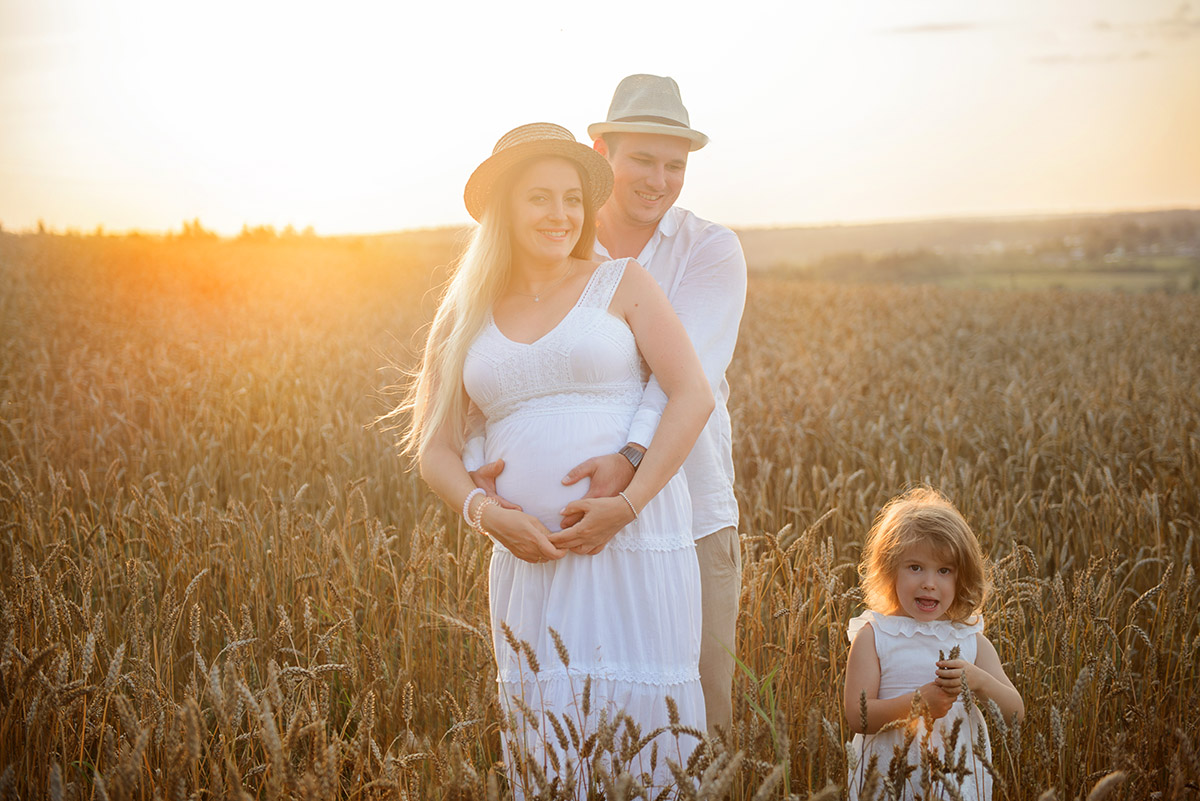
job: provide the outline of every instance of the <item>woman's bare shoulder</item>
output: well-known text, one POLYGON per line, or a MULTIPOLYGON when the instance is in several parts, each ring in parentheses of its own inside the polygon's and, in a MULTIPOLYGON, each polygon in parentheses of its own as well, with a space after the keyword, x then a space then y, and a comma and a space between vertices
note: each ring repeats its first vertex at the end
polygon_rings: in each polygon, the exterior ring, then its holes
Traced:
POLYGON ((629 258, 624 267, 621 282, 622 288, 628 288, 640 293, 650 291, 661 293, 661 289, 655 280, 645 268, 634 259, 629 258))

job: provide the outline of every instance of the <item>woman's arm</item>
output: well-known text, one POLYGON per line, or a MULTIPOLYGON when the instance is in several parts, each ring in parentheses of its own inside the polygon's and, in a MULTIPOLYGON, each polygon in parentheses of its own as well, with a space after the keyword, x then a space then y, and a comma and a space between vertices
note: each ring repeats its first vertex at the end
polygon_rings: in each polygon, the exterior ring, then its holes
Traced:
MULTIPOLYGON (((521 511, 489 504, 484 510, 482 522, 485 529, 518 558, 532 563, 561 558, 567 551, 554 547, 548 540, 548 531, 539 520, 521 511)), ((463 465, 461 450, 453 446, 444 424, 419 451, 418 461, 421 477, 442 500, 455 510, 461 510, 464 499, 476 487, 463 465)), ((483 498, 473 500, 472 509, 478 509, 483 498)))
POLYGON ((994 700, 1006 720, 1024 717, 1024 704, 1020 694, 1007 676, 995 648, 982 633, 976 635, 977 643, 977 654, 975 664, 961 660, 945 660, 937 662, 939 683, 948 690, 957 690, 963 681, 978 698, 994 700))
POLYGON ((640 512, 682 466, 714 407, 713 395, 691 342, 665 295, 651 276, 634 261, 627 265, 609 311, 624 318, 633 333, 638 348, 668 399, 652 443, 624 493, 629 503, 621 497, 585 498, 566 505, 564 515, 582 512, 584 519, 550 537, 554 546, 594 554, 602 549, 616 532, 634 519, 634 510, 640 512))
POLYGON ((626 277, 613 299, 620 304, 615 310, 623 314, 635 336, 638 348, 668 399, 652 442, 625 493, 639 510, 650 501, 682 466, 715 406, 713 394, 693 345, 671 304, 652 276, 634 261, 626 267, 626 277))
MULTIPOLYGON (((864 734, 874 734, 891 721, 907 719, 911 711, 914 693, 910 692, 894 698, 884 699, 878 698, 881 673, 872 626, 868 623, 859 631, 851 645, 848 658, 844 690, 844 709, 851 731, 864 734), (864 692, 866 696, 866 726, 864 730, 862 709, 864 692)), ((919 688, 922 698, 935 718, 944 717, 957 697, 947 693, 931 681, 919 688)))

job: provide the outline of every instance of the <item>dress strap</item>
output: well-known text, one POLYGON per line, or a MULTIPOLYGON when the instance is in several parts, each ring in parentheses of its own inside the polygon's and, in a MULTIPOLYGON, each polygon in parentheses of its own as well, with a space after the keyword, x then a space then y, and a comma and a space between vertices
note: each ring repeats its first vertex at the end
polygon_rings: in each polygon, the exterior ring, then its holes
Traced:
POLYGON ((624 271, 630 259, 624 258, 607 261, 598 266, 581 296, 577 305, 583 307, 607 309, 623 276, 624 271))

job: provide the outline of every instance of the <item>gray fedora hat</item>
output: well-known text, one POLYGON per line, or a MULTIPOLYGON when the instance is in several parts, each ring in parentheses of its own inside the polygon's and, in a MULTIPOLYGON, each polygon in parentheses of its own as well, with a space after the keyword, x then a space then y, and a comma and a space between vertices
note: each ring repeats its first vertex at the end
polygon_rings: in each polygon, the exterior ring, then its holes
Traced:
POLYGON ((617 86, 605 121, 591 124, 586 131, 594 141, 607 133, 646 133, 679 137, 689 140, 691 152, 701 148, 710 141, 706 135, 691 128, 688 113, 682 102, 678 85, 672 78, 636 73, 625 78, 617 86))

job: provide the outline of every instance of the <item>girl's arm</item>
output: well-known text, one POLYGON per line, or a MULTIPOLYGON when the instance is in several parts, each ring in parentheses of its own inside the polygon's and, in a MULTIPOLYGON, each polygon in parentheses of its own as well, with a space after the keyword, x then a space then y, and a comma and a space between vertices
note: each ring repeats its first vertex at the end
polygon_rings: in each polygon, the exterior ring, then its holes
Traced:
MULTIPOLYGON (((907 719, 911 711, 914 692, 888 699, 878 699, 881 672, 872 627, 869 623, 859 631, 851 645, 847 665, 844 692, 844 709, 851 732, 874 735, 889 722, 907 719), (866 729, 863 728, 862 697, 866 693, 866 729)), ((944 717, 957 697, 944 691, 931 681, 917 689, 935 718, 944 717)))
MULTIPOLYGON (((447 431, 447 424, 443 424, 419 452, 418 461, 421 476, 434 492, 453 509, 461 510, 464 499, 476 487, 463 465, 461 451, 453 445, 447 431)), ((518 510, 489 505, 484 510, 482 525, 513 554, 524 561, 535 562, 561 558, 566 552, 551 545, 548 539, 549 532, 539 520, 518 510)), ((483 498, 473 499, 472 510, 477 509, 483 498)))
POLYGON ((938 683, 947 690, 953 690, 964 682, 977 697, 994 701, 1007 721, 1024 716, 1024 704, 1020 694, 1007 676, 995 648, 981 632, 977 637, 977 656, 974 664, 960 660, 946 660, 938 662, 938 683))
POLYGON ((633 333, 638 348, 668 399, 651 445, 624 493, 629 502, 621 497, 586 498, 567 504, 564 515, 580 512, 585 516, 577 523, 551 536, 551 542, 558 547, 584 553, 596 553, 654 497, 681 467, 714 408, 712 392, 687 333, 660 287, 640 265, 632 261, 627 265, 609 311, 624 318, 633 333))

